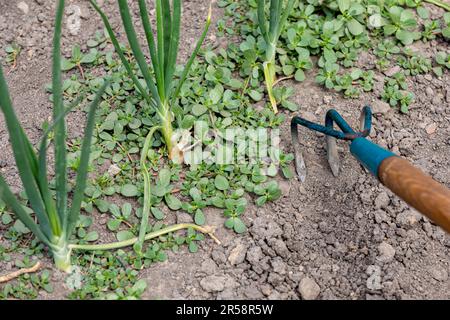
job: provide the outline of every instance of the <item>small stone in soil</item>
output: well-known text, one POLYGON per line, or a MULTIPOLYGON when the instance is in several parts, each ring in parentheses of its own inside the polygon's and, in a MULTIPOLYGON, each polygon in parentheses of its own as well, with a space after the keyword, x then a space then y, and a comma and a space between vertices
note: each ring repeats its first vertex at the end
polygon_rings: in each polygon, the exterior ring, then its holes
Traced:
POLYGON ((217 266, 215 262, 212 259, 208 258, 206 260, 202 262, 201 269, 201 271, 209 275, 214 274, 217 268, 217 266))
POLYGON ((441 103, 441 99, 440 95, 435 95, 432 100, 432 105, 435 106, 439 106, 441 103))
POLYGON ((431 271, 431 274, 433 278, 439 281, 441 281, 443 282, 448 280, 448 273, 446 269, 439 266, 435 266, 431 271))
POLYGON ((376 209, 385 208, 389 205, 390 201, 390 199, 387 193, 383 191, 377 196, 374 202, 375 206, 376 209))
POLYGON ((213 250, 213 252, 211 254, 212 259, 217 263, 220 264, 222 264, 226 263, 226 257, 224 253, 222 251, 218 250, 213 250))
POLYGON ((426 127, 425 129, 427 133, 428 134, 430 135, 436 132, 437 126, 437 124, 436 123, 432 123, 427 126, 426 127))
POLYGON ((289 255, 289 251, 284 241, 280 239, 271 239, 270 241, 269 239, 269 244, 275 251, 279 256, 287 258, 289 255))
POLYGON ((320 292, 320 288, 318 284, 316 283, 314 279, 307 277, 306 277, 301 280, 299 285, 298 290, 303 300, 314 300, 319 296, 320 292))
POLYGON ((410 227, 414 225, 420 220, 422 216, 416 211, 412 209, 410 209, 399 213, 396 217, 396 222, 398 226, 403 227, 410 227))
POLYGON ((226 278, 223 276, 218 276, 212 275, 214 276, 210 276, 203 278, 200 282, 200 284, 203 289, 208 292, 219 292, 224 290, 225 286, 226 278))
POLYGON ((22 1, 17 4, 17 8, 21 10, 25 15, 29 13, 29 7, 27 3, 23 1, 22 1))
POLYGON ((366 287, 370 290, 378 290, 382 289, 381 280, 381 268, 375 265, 371 265, 367 268, 366 272, 369 276, 369 277, 366 282, 366 287))
POLYGON ((323 98, 323 102, 326 104, 328 104, 332 102, 333 98, 332 96, 325 95, 323 98))
POLYGON ((254 247, 249 248, 246 255, 246 259, 252 264, 257 264, 263 257, 263 253, 261 247, 257 246, 252 246, 254 247))
POLYGON ((272 259, 271 264, 273 268, 274 272, 275 272, 281 275, 285 275, 286 273, 287 266, 283 259, 279 257, 274 257, 276 258, 272 259))
POLYGON ((427 95, 427 96, 432 97, 434 94, 434 92, 432 88, 430 87, 426 87, 425 91, 427 95))
POLYGON ((244 245, 240 243, 236 246, 236 247, 232 249, 229 256, 228 257, 228 261, 231 263, 229 264, 236 265, 242 263, 245 259, 246 253, 246 249, 244 245))
POLYGON ((388 221, 388 217, 385 211, 381 210, 377 210, 374 214, 374 217, 377 224, 378 222, 378 224, 383 222, 388 221))
POLYGON ((391 245, 386 242, 382 242, 378 247, 378 249, 380 254, 377 258, 378 261, 383 262, 388 262, 392 261, 395 255, 395 249, 391 245))
POLYGON ((391 109, 390 105, 387 103, 381 100, 375 100, 372 104, 372 110, 373 114, 384 114, 390 111, 391 109))

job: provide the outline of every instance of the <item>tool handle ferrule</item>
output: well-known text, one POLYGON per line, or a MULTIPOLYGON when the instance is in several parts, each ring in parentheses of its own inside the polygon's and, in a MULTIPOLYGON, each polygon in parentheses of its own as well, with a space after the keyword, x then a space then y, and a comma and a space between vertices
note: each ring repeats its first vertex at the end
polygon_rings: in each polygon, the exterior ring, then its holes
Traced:
POLYGON ((350 146, 350 151, 358 160, 362 164, 376 177, 379 178, 378 174, 381 163, 387 158, 395 156, 395 154, 385 149, 366 139, 361 137, 353 140, 350 146))

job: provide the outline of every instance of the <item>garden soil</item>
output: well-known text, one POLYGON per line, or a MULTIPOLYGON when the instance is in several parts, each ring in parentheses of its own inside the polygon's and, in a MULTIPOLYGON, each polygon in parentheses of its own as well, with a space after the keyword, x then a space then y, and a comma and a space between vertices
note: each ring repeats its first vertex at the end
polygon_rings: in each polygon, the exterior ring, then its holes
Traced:
MULTIPOLYGON (((450 299, 450 236, 400 200, 365 171, 349 153, 346 143, 340 144, 342 168, 339 178, 333 177, 326 161, 325 140, 322 136, 299 129, 308 172, 307 182, 301 185, 297 178, 290 180, 279 179, 284 197, 262 207, 250 205, 242 218, 249 228, 247 233, 238 235, 223 227, 224 218, 220 211, 213 209, 206 210, 207 224, 218 226, 217 236, 223 241, 221 247, 209 239, 202 243, 198 252, 190 255, 185 248, 177 253, 170 253, 167 262, 154 264, 140 273, 140 277, 147 280, 148 287, 143 297, 147 299, 450 299)), ((378 99, 383 85, 379 73, 374 92, 363 94, 359 99, 349 100, 314 83, 314 69, 303 83, 282 82, 295 88, 294 102, 300 106, 299 113, 310 120, 322 122, 328 108, 335 108, 354 125, 358 124, 360 108, 369 103, 375 111, 371 140, 405 157, 440 182, 450 186, 450 76, 447 72, 439 79, 432 75, 417 75, 407 82, 417 99, 405 116, 378 99)), ((54 1, 34 0, 0 0, 0 48, 15 41, 23 48, 16 68, 6 67, 5 71, 16 111, 34 144, 41 135, 41 123, 51 115, 51 104, 44 87, 51 81, 51 43, 53 32, 54 1)), ((81 29, 72 31, 64 24, 62 49, 67 55, 74 43, 79 43, 83 49, 96 30, 103 30, 102 22, 86 1, 67 1, 66 20, 80 13, 81 29)), ((201 31, 208 9, 207 0, 183 1, 184 14, 180 63, 189 55, 201 31)), ((0 170, 17 192, 21 188, 4 123, 0 116, 0 170)), ((67 293, 62 273, 54 269, 52 279, 55 290, 52 294, 40 293, 40 299, 64 299, 67 293)), ((434 40, 416 47, 424 56, 434 57, 437 51, 449 51, 448 43, 434 40)), ((67 119, 72 136, 82 135, 80 123, 84 122, 83 112, 73 112, 67 119)), ((121 25, 115 0, 99 1, 112 19, 114 28, 121 25)), ((288 120, 282 126, 282 147, 292 153, 288 120)), ((359 56, 359 67, 373 67, 375 60, 369 53, 359 56)), ((184 213, 172 213, 173 222, 191 222, 191 216, 184 213)), ((207 41, 212 44, 224 44, 227 40, 216 36, 213 27, 207 41)), ((213 13, 213 26, 223 13, 215 6, 213 13)), ((430 7, 432 18, 443 15, 441 9, 430 7)), ((0 266, 2 272, 14 268, 10 262, 0 266)), ((51 259, 44 259, 44 265, 53 269, 51 259)), ((133 5, 133 10, 137 16, 137 5, 133 5)), ((294 115, 286 112, 287 120, 294 115)))

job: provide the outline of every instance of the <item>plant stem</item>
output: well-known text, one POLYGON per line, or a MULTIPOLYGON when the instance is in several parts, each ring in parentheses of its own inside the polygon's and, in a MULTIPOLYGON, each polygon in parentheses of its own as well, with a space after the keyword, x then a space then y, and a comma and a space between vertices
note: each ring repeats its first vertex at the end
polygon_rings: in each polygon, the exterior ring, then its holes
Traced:
POLYGON ((444 3, 443 1, 437 0, 426 0, 424 1, 435 5, 444 9, 448 11, 450 11, 450 4, 444 3))
POLYGON ((162 108, 162 112, 160 113, 159 114, 161 121, 160 131, 163 136, 169 155, 169 159, 172 160, 176 160, 177 156, 174 152, 174 148, 172 139, 173 133, 173 129, 172 125, 173 117, 169 107, 168 103, 164 103, 163 107, 162 108))
POLYGON ((279 78, 273 83, 273 87, 274 87, 281 82, 285 80, 288 80, 294 78, 294 77, 292 74, 291 76, 287 76, 285 77, 279 78))
POLYGON ((149 130, 149 132, 144 142, 144 146, 141 153, 141 157, 140 161, 141 171, 144 181, 144 199, 142 216, 139 234, 138 241, 135 245, 134 248, 137 253, 141 255, 141 252, 148 223, 149 214, 151 206, 151 182, 149 173, 148 169, 146 165, 149 148, 150 148, 154 132, 161 127, 154 127, 149 130))
POLYGON ((273 88, 275 80, 275 67, 274 62, 264 62, 263 65, 264 74, 265 76, 266 86, 270 102, 273 110, 275 114, 278 112, 277 103, 273 93, 273 88))
POLYGON ((250 80, 252 76, 251 74, 250 74, 245 81, 244 86, 241 92, 240 98, 242 99, 248 87, 250 80))
POLYGON ((266 46, 265 61, 268 62, 275 62, 276 52, 276 43, 267 43, 266 46))
MULTIPOLYGON (((213 235, 214 228, 210 226, 200 226, 192 224, 176 224, 147 234, 144 239, 147 240, 153 239, 163 235, 169 233, 184 229, 191 228, 193 229, 209 235, 216 243, 221 244, 221 242, 213 235)), ((70 250, 71 249, 87 251, 110 250, 122 248, 133 245, 138 241, 137 237, 131 239, 123 241, 113 243, 94 245, 87 245, 73 244, 69 245, 70 250)))
POLYGON ((52 250, 54 261, 57 268, 65 272, 70 273, 72 269, 71 262, 71 248, 68 247, 70 246, 65 245, 62 247, 56 247, 56 248, 52 250))
POLYGON ((271 42, 266 43, 265 61, 263 64, 263 68, 266 84, 267 91, 272 108, 275 114, 278 112, 277 103, 275 98, 273 94, 273 88, 276 81, 275 68, 276 46, 276 41, 275 44, 271 42))

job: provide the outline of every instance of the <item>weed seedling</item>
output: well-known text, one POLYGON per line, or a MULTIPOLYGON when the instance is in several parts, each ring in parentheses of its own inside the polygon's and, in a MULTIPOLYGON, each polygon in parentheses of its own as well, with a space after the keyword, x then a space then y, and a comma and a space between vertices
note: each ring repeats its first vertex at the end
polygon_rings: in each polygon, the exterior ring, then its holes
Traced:
POLYGON ((68 59, 63 58, 61 61, 61 71, 67 71, 77 67, 83 79, 85 78, 84 74, 84 70, 82 65, 87 64, 91 64, 95 62, 98 58, 98 51, 95 49, 91 49, 89 53, 85 54, 82 53, 79 45, 75 45, 72 49, 71 57, 68 59))
POLYGON ((450 54, 446 54, 445 52, 438 52, 435 57, 435 60, 438 65, 437 67, 433 68, 433 70, 438 77, 439 75, 439 77, 443 75, 443 71, 442 68, 445 68, 450 69, 450 54))
POLYGON ((17 59, 21 51, 21 50, 20 46, 14 43, 10 45, 9 45, 5 48, 5 52, 7 53, 5 60, 7 63, 10 63, 13 69, 17 66, 17 59))

